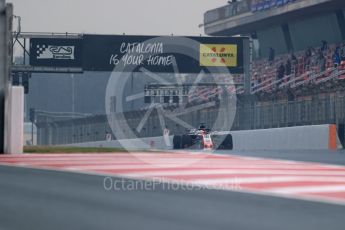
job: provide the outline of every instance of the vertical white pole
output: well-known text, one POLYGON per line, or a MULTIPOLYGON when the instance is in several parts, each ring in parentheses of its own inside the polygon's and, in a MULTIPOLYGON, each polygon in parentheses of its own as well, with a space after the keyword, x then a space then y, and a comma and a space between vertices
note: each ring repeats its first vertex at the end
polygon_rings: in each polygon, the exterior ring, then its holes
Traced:
POLYGON ((19 154, 23 153, 24 133, 24 88, 21 86, 10 86, 9 93, 7 100, 10 106, 6 107, 6 114, 11 118, 7 120, 6 125, 9 131, 6 134, 7 137, 5 153, 8 154, 19 154))

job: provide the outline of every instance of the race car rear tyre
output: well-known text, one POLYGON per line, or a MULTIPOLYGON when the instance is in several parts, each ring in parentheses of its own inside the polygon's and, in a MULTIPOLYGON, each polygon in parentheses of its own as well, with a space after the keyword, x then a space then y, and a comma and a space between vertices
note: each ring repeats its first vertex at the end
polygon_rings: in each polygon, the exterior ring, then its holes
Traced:
POLYGON ((191 146, 192 144, 192 140, 190 135, 182 135, 181 144, 182 144, 182 148, 187 148, 191 146))
POLYGON ((177 135, 174 135, 173 140, 173 148, 176 149, 181 149, 181 138, 182 140, 181 136, 177 135))

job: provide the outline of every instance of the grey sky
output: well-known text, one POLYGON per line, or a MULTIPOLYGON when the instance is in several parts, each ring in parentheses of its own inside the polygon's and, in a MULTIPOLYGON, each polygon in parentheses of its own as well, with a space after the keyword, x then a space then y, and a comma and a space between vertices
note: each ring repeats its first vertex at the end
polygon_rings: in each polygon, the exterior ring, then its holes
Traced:
POLYGON ((207 10, 221 6, 226 4, 227 0, 6 0, 14 4, 14 14, 22 16, 22 31, 37 32, 67 32, 86 33, 119 34, 123 33, 130 34, 144 34, 165 35, 173 33, 177 35, 194 35, 203 34, 203 28, 198 28, 198 26, 203 20, 203 13, 207 10))

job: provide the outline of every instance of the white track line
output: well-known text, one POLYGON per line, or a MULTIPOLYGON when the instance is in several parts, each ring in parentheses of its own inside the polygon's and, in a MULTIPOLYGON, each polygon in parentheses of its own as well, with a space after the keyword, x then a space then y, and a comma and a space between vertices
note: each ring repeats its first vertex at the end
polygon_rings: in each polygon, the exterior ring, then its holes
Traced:
POLYGON ((148 166, 150 165, 156 167, 163 167, 167 165, 171 168, 172 167, 180 167, 194 169, 202 168, 215 169, 276 169, 299 170, 303 171, 307 170, 340 171, 345 171, 345 168, 330 168, 319 166, 311 166, 289 165, 267 164, 249 164, 241 162, 242 163, 230 163, 228 164, 223 162, 210 164, 205 163, 199 164, 193 163, 189 164, 185 161, 154 162, 148 163, 140 161, 133 161, 133 162, 117 160, 87 161, 83 160, 81 161, 35 161, 29 162, 25 161, 15 162, 7 162, 10 163, 24 165, 49 165, 71 167, 75 166, 76 168, 80 167, 80 169, 91 167, 103 166, 115 169, 119 166, 123 167, 127 165, 132 168, 139 168, 143 165, 148 166))
POLYGON ((316 171, 318 170, 310 171, 290 170, 246 170, 240 169, 236 170, 228 169, 215 169, 205 170, 185 170, 163 171, 165 170, 159 171, 145 172, 131 173, 125 174, 132 177, 148 177, 152 176, 156 177, 163 176, 178 176, 203 175, 208 175, 231 174, 266 174, 295 175, 305 175, 340 176, 345 176, 345 172, 340 172, 334 171, 330 172, 326 171, 316 171))
POLYGON ((181 166, 180 164, 174 165, 175 164, 158 165, 152 164, 154 165, 146 164, 148 165, 142 164, 144 165, 94 165, 80 166, 64 167, 64 169, 69 170, 119 170, 126 169, 131 170, 131 169, 135 171, 135 169, 163 169, 170 168, 177 169, 181 166))
POLYGON ((258 165, 246 164, 198 164, 185 162, 145 162, 137 161, 133 162, 121 161, 95 161, 87 162, 89 161, 71 162, 72 161, 64 162, 31 162, 22 161, 18 162, 3 162, 7 164, 31 165, 35 166, 36 165, 40 166, 49 165, 60 167, 70 167, 88 170, 101 169, 121 169, 126 166, 130 169, 139 169, 144 168, 149 169, 150 167, 154 168, 158 167, 163 169, 164 167, 171 168, 173 167, 177 169, 180 168, 187 168, 196 170, 199 169, 208 169, 213 170, 217 169, 240 170, 275 170, 300 171, 303 175, 304 171, 313 171, 328 172, 332 173, 334 172, 345 173, 345 168, 328 168, 313 166, 314 167, 288 166, 284 165, 284 166, 273 164, 258 165))
POLYGON ((290 182, 298 182, 302 181, 309 182, 344 182, 345 185, 345 177, 324 177, 292 176, 268 176, 266 177, 252 177, 246 178, 236 177, 232 178, 216 179, 206 179, 194 180, 193 183, 207 185, 212 185, 232 183, 246 184, 259 183, 269 183, 290 182))
POLYGON ((323 185, 325 186, 319 185, 321 186, 300 186, 283 188, 267 189, 266 191, 271 193, 284 194, 288 194, 307 193, 320 193, 339 192, 345 192, 345 185, 323 185))

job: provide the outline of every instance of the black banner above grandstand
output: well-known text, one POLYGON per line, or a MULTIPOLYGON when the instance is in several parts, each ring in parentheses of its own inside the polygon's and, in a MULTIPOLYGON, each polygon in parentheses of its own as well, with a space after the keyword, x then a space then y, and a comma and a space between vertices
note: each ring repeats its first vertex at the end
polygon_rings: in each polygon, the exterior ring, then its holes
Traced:
POLYGON ((30 38, 30 65, 34 66, 53 67, 82 67, 82 57, 81 53, 82 45, 82 39, 76 39, 54 38, 30 38))
POLYGON ((136 72, 145 70, 153 72, 161 72, 172 73, 176 72, 183 73, 198 73, 201 71, 210 72, 229 71, 232 73, 243 73, 243 38, 223 37, 180 37, 172 36, 166 37, 115 35, 83 35, 83 67, 84 71, 106 71, 129 72, 136 72))
POLYGON ((174 73, 198 73, 202 71, 215 73, 220 72, 243 73, 243 55, 244 57, 243 42, 245 38, 223 37, 189 37, 169 36, 163 37, 149 36, 107 35, 83 35, 81 39, 71 38, 30 38, 30 65, 34 66, 51 67, 72 67, 81 68, 85 71, 105 71, 128 72, 140 72, 144 71, 174 73))

